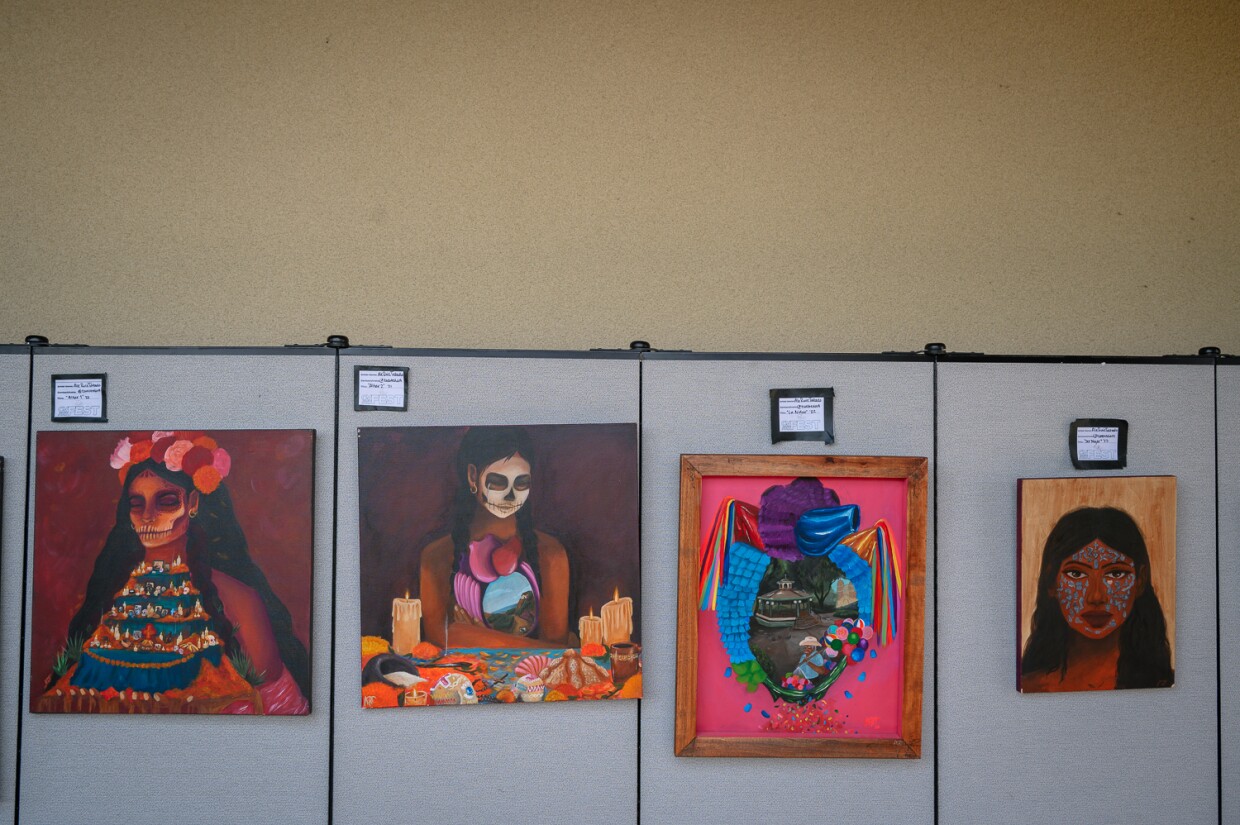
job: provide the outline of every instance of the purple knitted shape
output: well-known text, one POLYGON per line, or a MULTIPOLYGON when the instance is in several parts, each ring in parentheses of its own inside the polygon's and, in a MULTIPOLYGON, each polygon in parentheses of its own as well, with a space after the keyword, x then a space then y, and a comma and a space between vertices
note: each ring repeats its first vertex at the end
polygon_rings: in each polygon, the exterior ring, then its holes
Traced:
POLYGON ((836 493, 815 478, 801 477, 785 485, 776 485, 767 489, 761 496, 758 518, 758 530, 768 554, 772 557, 795 562, 803 557, 797 545, 795 530, 797 521, 803 513, 811 509, 837 506, 841 503, 836 493))

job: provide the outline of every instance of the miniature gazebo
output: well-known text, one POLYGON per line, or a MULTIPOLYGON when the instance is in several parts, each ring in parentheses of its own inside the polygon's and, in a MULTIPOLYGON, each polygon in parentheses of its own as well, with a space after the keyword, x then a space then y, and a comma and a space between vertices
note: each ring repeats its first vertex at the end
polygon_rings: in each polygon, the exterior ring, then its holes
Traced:
POLYGON ((794 587, 794 581, 784 578, 777 582, 778 588, 758 597, 755 604, 754 619, 761 625, 774 628, 792 626, 803 612, 808 609, 812 599, 809 594, 794 587))

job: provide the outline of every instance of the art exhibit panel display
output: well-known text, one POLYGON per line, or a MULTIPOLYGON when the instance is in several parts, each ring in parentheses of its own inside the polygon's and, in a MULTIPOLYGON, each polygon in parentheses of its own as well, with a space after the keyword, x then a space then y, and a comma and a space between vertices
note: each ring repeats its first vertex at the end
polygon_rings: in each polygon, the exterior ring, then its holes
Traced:
POLYGON ((638 537, 637 428, 632 424, 555 424, 526 426, 363 428, 358 431, 360 520, 362 707, 369 708, 620 699, 641 697, 641 668, 638 537))
POLYGON ((916 757, 920 754, 927 460, 919 457, 863 457, 682 455, 676 738, 677 755, 916 757))
POLYGON ((1175 683, 1175 639, 1176 479, 1171 476, 1019 479, 1018 484, 1019 629, 1018 686, 1022 692, 1055 692, 1170 687, 1175 683))
POLYGON ((54 713, 303 715, 309 713, 314 430, 150 430, 141 432, 51 431, 37 433, 35 462, 34 555, 30 709, 35 712, 54 713))

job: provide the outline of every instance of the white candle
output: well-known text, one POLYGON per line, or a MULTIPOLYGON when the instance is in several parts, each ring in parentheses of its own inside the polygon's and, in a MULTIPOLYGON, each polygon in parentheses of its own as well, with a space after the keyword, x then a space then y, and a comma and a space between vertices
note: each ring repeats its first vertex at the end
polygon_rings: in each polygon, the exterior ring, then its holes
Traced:
POLYGON ((631 597, 620 597, 617 589, 613 600, 604 604, 601 610, 601 616, 603 624, 603 639, 605 644, 609 646, 620 642, 629 642, 633 628, 632 621, 633 603, 631 597))
POLYGON ((420 599, 410 599, 406 591, 406 598, 393 598, 392 615, 392 648, 395 653, 407 656, 421 640, 421 627, 422 607, 420 599))
POLYGON ((589 644, 602 644, 603 632, 603 620, 599 617, 594 617, 591 607, 590 614, 579 619, 579 630, 580 642, 583 647, 589 644))

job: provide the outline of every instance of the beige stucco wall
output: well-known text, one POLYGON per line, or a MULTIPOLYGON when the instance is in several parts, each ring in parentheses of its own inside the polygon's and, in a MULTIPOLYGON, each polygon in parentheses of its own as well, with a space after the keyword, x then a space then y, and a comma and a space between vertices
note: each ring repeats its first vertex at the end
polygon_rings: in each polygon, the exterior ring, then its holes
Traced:
POLYGON ((1235 2, 839 2, 286 2, 0 2, 0 342, 42 332, 56 341, 107 344, 313 343, 336 331, 364 344, 554 348, 624 345, 639 336, 667 348, 875 351, 946 341, 952 349, 1026 353, 1161 354, 1212 344, 1240 352, 1240 6, 1235 2))

